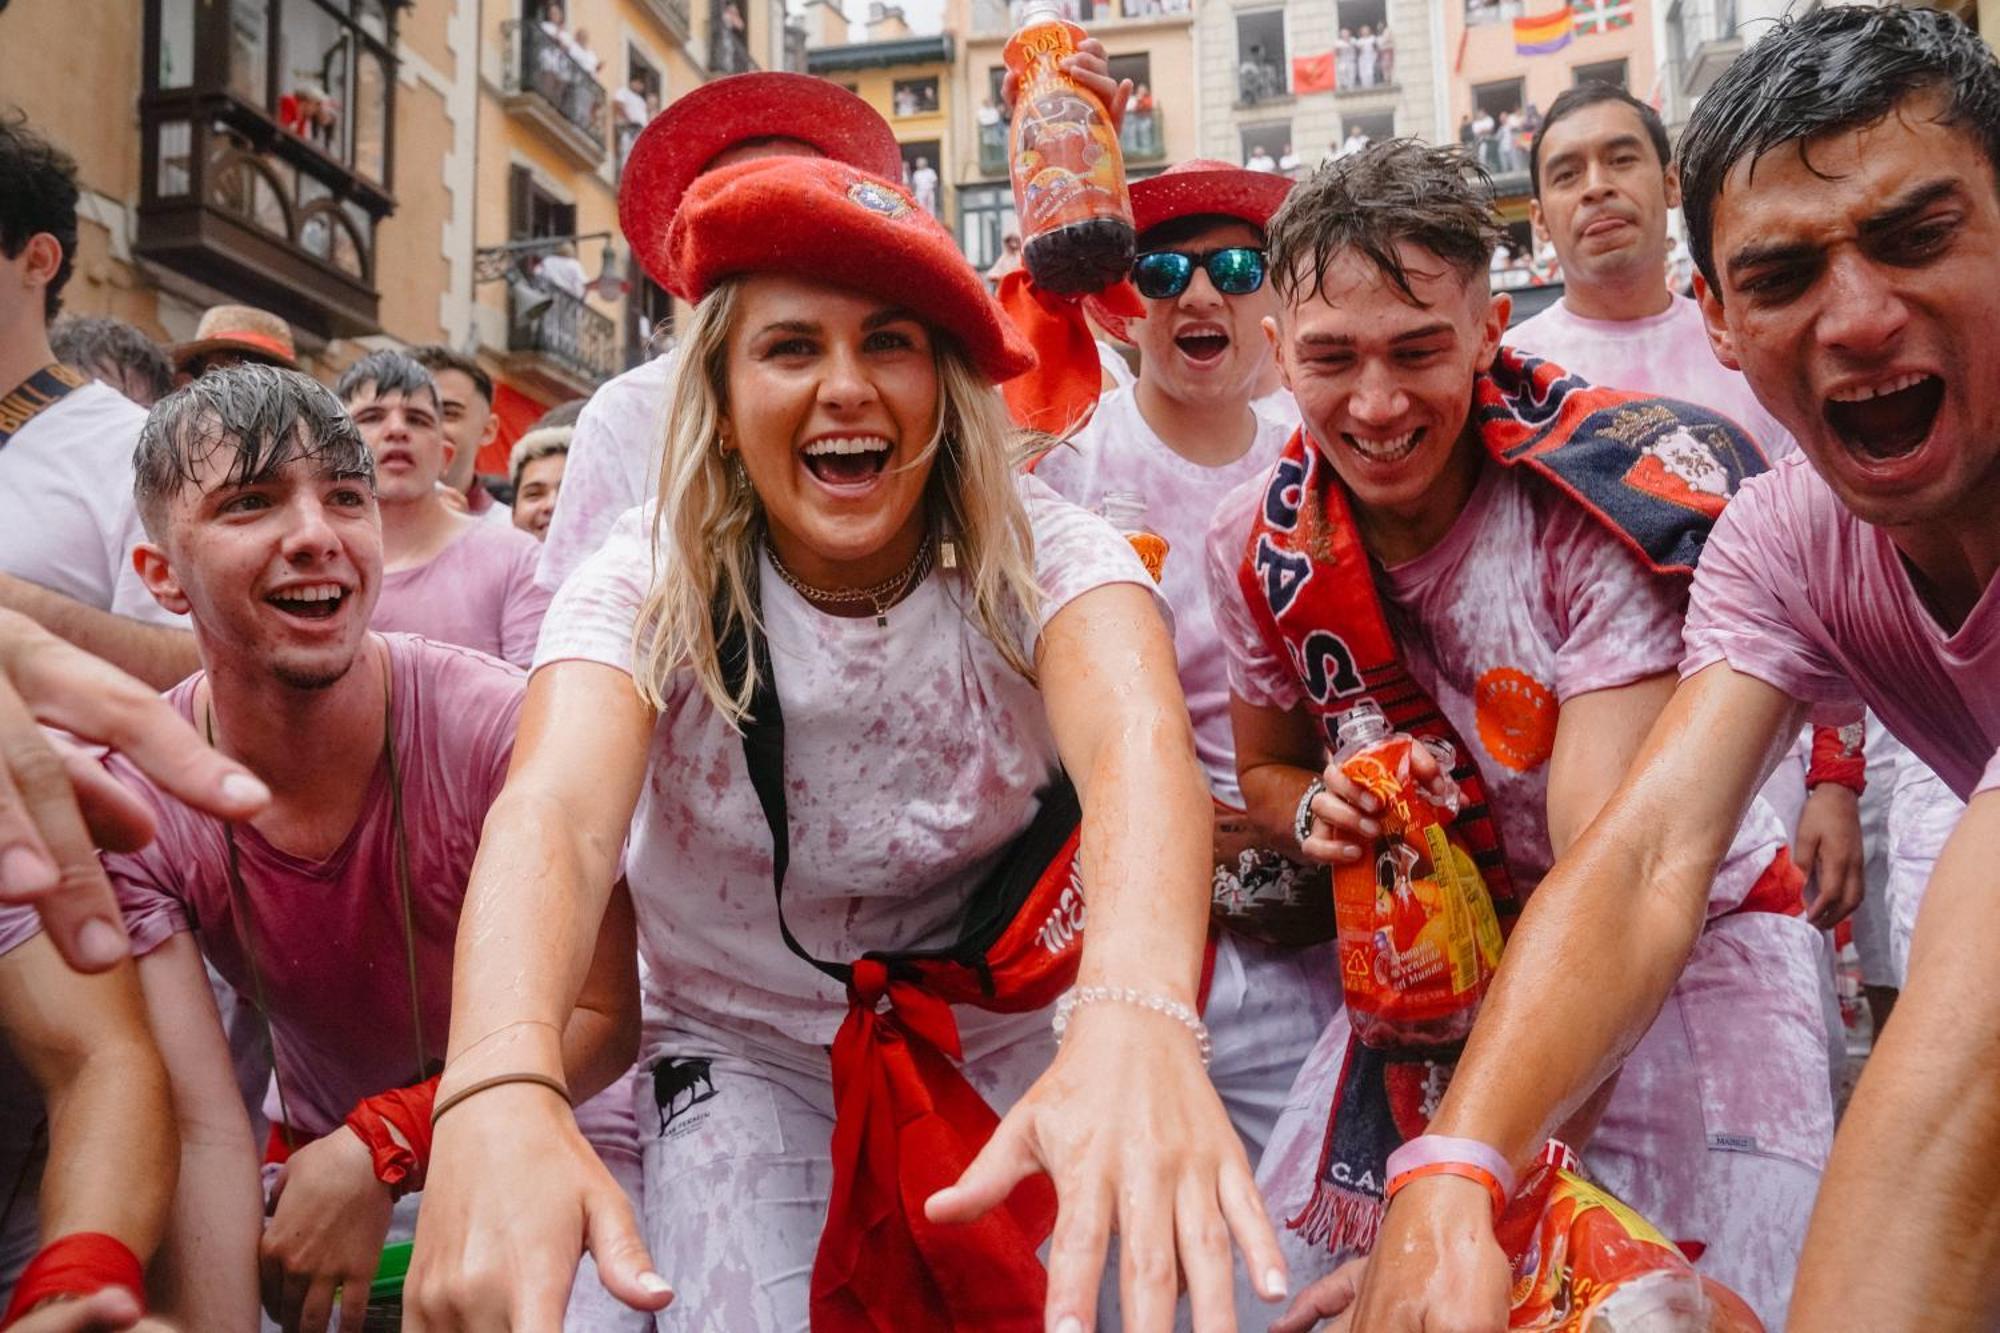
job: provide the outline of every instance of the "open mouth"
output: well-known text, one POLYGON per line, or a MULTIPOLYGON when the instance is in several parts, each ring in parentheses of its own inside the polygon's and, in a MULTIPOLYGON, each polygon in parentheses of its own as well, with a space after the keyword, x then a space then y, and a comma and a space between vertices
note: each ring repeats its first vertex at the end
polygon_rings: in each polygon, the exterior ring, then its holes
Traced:
POLYGON ((1206 363, 1220 359, 1229 350, 1230 340, 1227 334, 1218 331, 1200 330, 1181 333, 1175 337, 1175 344, 1189 359, 1198 363, 1206 363))
POLYGON ((1829 423, 1851 449, 1870 457, 1885 460, 1900 457, 1914 451, 1929 435, 1943 400, 1944 384, 1940 376, 1924 373, 1906 373, 1880 383, 1843 390, 1828 397, 1823 413, 1829 423))
POLYGON ((881 474, 889 461, 892 451, 890 442, 878 436, 856 436, 852 437, 830 437, 812 441, 803 450, 805 466, 816 479, 830 486, 853 486, 865 484, 881 474))
POLYGON ((1341 438, 1348 447, 1370 461, 1381 464, 1389 464, 1401 461, 1414 453, 1424 437, 1425 428, 1417 428, 1401 435, 1368 440, 1343 431, 1341 438))
POLYGON ((291 587, 267 596, 266 602, 289 615, 308 620, 323 620, 335 616, 350 594, 348 590, 332 582, 291 587))

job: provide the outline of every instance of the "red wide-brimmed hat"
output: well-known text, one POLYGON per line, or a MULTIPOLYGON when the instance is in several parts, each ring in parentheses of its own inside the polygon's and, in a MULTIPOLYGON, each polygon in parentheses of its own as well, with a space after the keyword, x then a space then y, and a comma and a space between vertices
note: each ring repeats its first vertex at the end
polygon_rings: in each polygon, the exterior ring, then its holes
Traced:
POLYGON ((793 274, 891 300, 956 338, 978 369, 996 384, 1032 368, 1035 356, 941 224, 900 187, 840 162, 792 157, 757 159, 704 174, 690 186, 666 236, 666 257, 687 298, 698 302, 726 278, 755 273, 793 274))
POLYGON ((901 178, 902 153, 890 127, 881 115, 855 94, 823 78, 787 72, 752 72, 707 82, 671 103, 638 135, 623 170, 619 198, 619 224, 640 263, 652 279, 676 295, 687 296, 675 278, 668 252, 667 231, 689 187, 717 155, 743 142, 769 138, 793 139, 812 146, 828 158, 889 179, 901 178))
POLYGON ((1135 228, 1140 235, 1164 223, 1188 216, 1219 215, 1240 219, 1260 228, 1266 226, 1293 186, 1291 179, 1266 172, 1254 171, 1218 160, 1195 159, 1175 165, 1155 176, 1131 183, 1130 190, 1135 228))

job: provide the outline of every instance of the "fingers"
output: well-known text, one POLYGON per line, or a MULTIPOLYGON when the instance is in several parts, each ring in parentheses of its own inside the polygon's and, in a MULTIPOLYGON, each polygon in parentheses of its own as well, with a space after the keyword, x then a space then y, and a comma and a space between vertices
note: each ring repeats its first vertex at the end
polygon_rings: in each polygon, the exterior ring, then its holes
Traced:
POLYGON ((1049 1251, 1047 1312, 1049 1326, 1059 1333, 1079 1333, 1093 1323, 1114 1214, 1111 1183, 1101 1172, 1079 1173, 1076 1185, 1060 1194, 1059 1209, 1049 1251))
POLYGON ((1122 1172, 1118 1190, 1119 1274, 1124 1327, 1132 1333, 1167 1333, 1171 1328, 1177 1294, 1178 1269, 1173 1211, 1175 1200, 1174 1188, 1165 1175, 1166 1163, 1155 1160, 1144 1163, 1144 1175, 1129 1162, 1122 1172))
POLYGON ((1332 1273, 1307 1287, 1280 1318, 1270 1324, 1270 1333, 1307 1333, 1323 1320, 1335 1318, 1349 1311, 1358 1294, 1360 1276, 1365 1271, 1366 1259, 1356 1259, 1346 1263, 1332 1273))
POLYGON ((341 1288, 340 1299, 340 1333, 362 1333, 372 1286, 372 1276, 365 1278, 350 1275, 341 1288))
POLYGON ((1174 1231, 1181 1272, 1185 1280, 1195 1333, 1234 1333, 1235 1320, 1232 1255, 1228 1229, 1218 1202, 1217 1182, 1203 1173, 1184 1173, 1175 1196, 1174 1231))
POLYGON ((135 792, 110 774, 94 756, 50 733, 51 744, 63 764, 94 844, 102 849, 117 852, 136 851, 151 841, 156 831, 156 820, 150 808, 135 792))
POLYGON ((299 1333, 326 1333, 333 1306, 337 1279, 326 1274, 313 1278, 307 1285, 300 1307, 298 1326, 299 1333))
POLYGON ((656 1271, 630 1205, 623 1192, 614 1187, 593 1195, 587 1207, 585 1222, 585 1244, 596 1263, 600 1279, 610 1293, 632 1308, 648 1311, 662 1310, 675 1299, 670 1284, 656 1271))
POLYGON ((1004 1119, 986 1145, 955 1184, 932 1195, 925 1203, 926 1217, 936 1224, 973 1222, 1003 1202, 1018 1183, 1044 1169, 1027 1140, 1024 1114, 1018 1108, 1004 1119))
POLYGON ((1011 115, 1018 102, 1020 87, 1020 80, 1018 74, 1010 70, 1003 76, 1001 91, 1003 108, 1011 115))
POLYGON ((107 1287, 78 1299, 58 1301, 38 1309, 9 1325, 9 1333, 109 1333, 130 1328, 140 1320, 141 1311, 136 1295, 122 1287, 107 1287))
POLYGON ((1329 767, 1322 779, 1326 788, 1313 797, 1310 808, 1315 820, 1313 832, 1301 846, 1311 859, 1331 864, 1358 862, 1366 855, 1368 844, 1381 833, 1381 824, 1375 816, 1381 809, 1379 799, 1359 787, 1336 768, 1329 767))
POLYGON ((1286 1265, 1263 1199, 1245 1162, 1229 1162, 1223 1169, 1218 1191, 1223 1217, 1256 1291, 1262 1299, 1272 1302, 1283 1301, 1288 1291, 1286 1265))

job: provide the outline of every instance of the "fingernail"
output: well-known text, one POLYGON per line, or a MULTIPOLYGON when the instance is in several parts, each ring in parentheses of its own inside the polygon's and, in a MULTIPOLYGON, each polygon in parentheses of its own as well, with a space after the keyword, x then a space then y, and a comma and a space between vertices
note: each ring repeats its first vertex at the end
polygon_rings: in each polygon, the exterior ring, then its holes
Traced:
POLYGON ((0 886, 10 893, 32 894, 46 891, 57 886, 60 877, 53 864, 41 853, 27 846, 18 845, 8 849, 0 858, 0 886))
POLYGON ((79 930, 76 937, 77 951, 81 961, 88 965, 109 967, 124 957, 128 949, 128 939, 121 928, 102 918, 93 918, 86 921, 79 930))
POLYGON ((267 786, 251 774, 241 771, 232 771, 223 778, 220 788, 221 795, 228 801, 243 805, 262 805, 270 802, 271 794, 267 786))
POLYGON ((1363 819, 1358 823, 1363 834, 1370 837, 1379 836, 1381 829, 1379 823, 1373 820, 1363 819))
POLYGON ((1284 1273, 1275 1266, 1266 1271, 1263 1281, 1264 1294, 1271 1300, 1283 1299, 1287 1294, 1287 1283, 1284 1273))
POLYGON ((639 1274, 636 1281, 642 1289, 653 1295, 672 1294, 672 1287, 665 1279, 655 1272, 649 1270, 639 1274))
POLYGON ((1073 1315, 1065 1315, 1056 1325, 1055 1333, 1083 1333, 1083 1326, 1081 1320, 1073 1315))

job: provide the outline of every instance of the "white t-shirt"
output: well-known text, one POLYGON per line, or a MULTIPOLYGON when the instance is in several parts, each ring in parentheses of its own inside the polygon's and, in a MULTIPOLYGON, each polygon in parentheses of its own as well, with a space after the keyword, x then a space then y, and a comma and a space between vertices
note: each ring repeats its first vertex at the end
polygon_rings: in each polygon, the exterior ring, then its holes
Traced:
POLYGON ((1291 429, 1258 415, 1255 438, 1241 459, 1212 468, 1187 460, 1162 442, 1141 414, 1132 388, 1105 395, 1089 423, 1067 444, 1051 450, 1036 467, 1036 475, 1068 500, 1094 509, 1110 491, 1135 491, 1147 501, 1146 526, 1167 540, 1169 546, 1160 586, 1174 614, 1175 645, 1181 683, 1195 730, 1197 749, 1215 797, 1241 807, 1229 710, 1229 687, 1224 650, 1211 608, 1211 594, 1202 563, 1206 539, 1218 499, 1243 484, 1264 478, 1282 451, 1291 429))
POLYGON ((621 514, 651 498, 656 490, 659 460, 664 444, 663 417, 679 349, 670 349, 607 382, 589 398, 579 415, 572 436, 561 486, 540 557, 536 582, 552 592, 603 545, 621 514))
MULTIPOLYGON (((820 958, 847 962, 867 950, 944 944, 953 938, 969 892, 1034 815, 1036 796, 1058 770, 1057 750, 1037 687, 1013 671, 964 611, 962 573, 938 572, 887 614, 888 624, 829 616, 811 607, 761 560, 761 606, 784 717, 791 859, 785 889, 785 918, 804 946, 820 958)), ((790 952, 778 933, 768 827, 748 778, 741 742, 687 672, 680 675, 656 726, 645 785, 628 835, 626 862, 650 981, 646 992, 647 1034, 642 1056, 742 1053, 745 1043, 784 1051, 830 1043, 848 1004, 841 988, 790 952)), ((582 658, 631 671, 633 631, 653 569, 650 507, 625 513, 604 547, 562 588, 546 620, 536 664, 582 658)), ((1033 530, 1040 622, 1019 630, 1030 659, 1040 626, 1078 596, 1109 583, 1153 585, 1127 542, 1100 519, 1062 501, 1032 477, 1018 482, 1033 530)))
POLYGON ((620 87, 611 93, 611 100, 619 112, 624 123, 633 126, 644 126, 648 120, 646 103, 644 97, 629 87, 620 87))
POLYGON ((165 611, 144 588, 129 560, 132 547, 145 540, 133 497, 133 450, 148 413, 109 387, 95 381, 75 389, 28 421, 0 451, 0 571, 33 582, 91 607, 159 624, 184 625, 184 620, 165 611))

